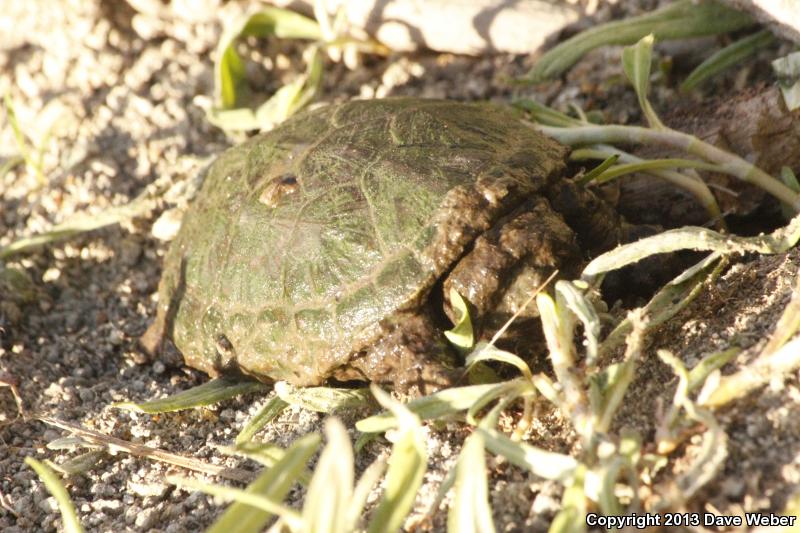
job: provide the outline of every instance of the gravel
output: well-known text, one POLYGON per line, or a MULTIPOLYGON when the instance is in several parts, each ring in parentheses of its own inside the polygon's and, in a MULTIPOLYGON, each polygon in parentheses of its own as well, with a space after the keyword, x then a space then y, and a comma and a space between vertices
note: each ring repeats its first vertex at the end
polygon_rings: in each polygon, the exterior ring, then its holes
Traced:
MULTIPOLYGON (((126 204, 156 179, 185 188, 212 156, 238 140, 227 138, 204 118, 213 93, 211 61, 224 18, 242 6, 213 0, 158 2, 107 0, 7 2, 0 18, 0 92, 11 95, 22 130, 43 153, 44 185, 22 165, 0 177, 0 246, 47 229, 79 212, 98 212, 110 206, 126 204)), ((9 265, 26 271, 38 293, 34 304, 0 306, 0 377, 17 382, 26 411, 75 423, 113 436, 229 467, 256 472, 257 464, 221 454, 218 446, 230 444, 242 425, 269 398, 253 394, 207 408, 153 416, 108 408, 111 402, 159 398, 204 383, 208 377, 182 366, 175 356, 151 362, 136 344, 152 318, 166 238, 175 232, 178 202, 169 200, 139 219, 62 242, 13 260, 9 265)), ((749 259, 734 267, 678 318, 651 336, 644 360, 620 419, 650 439, 657 402, 670 399, 676 381, 654 355, 657 348, 668 348, 688 362, 733 343, 745 348, 735 364, 748 361, 775 323, 793 288, 799 258, 795 250, 786 255, 749 259)), ((722 471, 690 506, 700 510, 707 501, 724 514, 743 510, 780 511, 800 479, 798 466, 800 391, 795 372, 718 415, 730 439, 729 459, 722 471)), ((100 531, 199 531, 211 524, 223 507, 204 495, 174 488, 163 479, 174 467, 121 453, 105 457, 94 469, 65 479, 81 521, 88 529, 100 531)), ((321 101, 406 95, 467 99, 508 99, 515 90, 524 95, 532 89, 512 89, 501 81, 526 72, 532 59, 505 55, 471 59, 442 53, 367 58, 361 68, 351 71, 340 65, 327 65, 321 101)), ((66 433, 39 422, 20 418, 9 387, 0 389, 0 531, 55 531, 62 523, 55 502, 23 459, 29 457, 61 463, 76 453, 45 446, 66 433)), ((490 457, 490 497, 499 531, 545 531, 560 506, 561 487, 490 457)), ((599 82, 620 73, 613 50, 593 54, 573 70, 584 75, 537 89, 547 101, 566 102, 568 94, 589 107, 598 106, 617 119, 636 120, 635 97, 624 87, 599 82)), ((426 427, 430 458, 429 469, 408 525, 437 531, 444 527, 447 499, 431 521, 422 520, 446 474, 453 468, 466 432, 456 424, 441 428, 426 427)), ((285 447, 302 434, 320 430, 323 416, 291 407, 259 434, 259 438, 285 447)), ((575 438, 563 420, 544 407, 528 438, 541 447, 569 453, 575 438)), ((359 470, 389 451, 388 444, 374 441, 355 459, 359 470)), ((0 132, 0 160, 18 152, 12 129, 3 120, 0 132)), ((691 449, 677 451, 667 470, 679 472, 691 449)), ((289 504, 300 505, 303 493, 294 490, 289 504)), ((288 46, 284 52, 296 63, 298 49, 288 46)), ((250 57, 262 57, 264 51, 256 45, 250 57)))

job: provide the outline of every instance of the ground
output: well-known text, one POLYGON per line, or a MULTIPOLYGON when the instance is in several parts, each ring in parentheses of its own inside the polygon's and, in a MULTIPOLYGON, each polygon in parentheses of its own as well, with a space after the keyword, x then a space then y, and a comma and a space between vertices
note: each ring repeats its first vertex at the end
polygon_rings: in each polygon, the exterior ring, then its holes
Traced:
MULTIPOLYGON (((210 124, 204 115, 213 98, 212 54, 220 34, 222 9, 215 0, 200 2, 178 16, 157 19, 138 12, 122 1, 9 2, 0 18, 0 92, 11 96, 21 128, 43 152, 43 180, 21 164, 0 177, 0 246, 47 229, 79 212, 99 212, 110 206, 125 204, 154 182, 177 184, 197 175, 210 158, 235 141, 210 124)), ((209 408, 153 416, 108 408, 114 401, 155 399, 205 382, 207 377, 172 360, 150 361, 138 346, 138 339, 154 316, 156 290, 166 244, 151 234, 153 223, 171 205, 168 198, 136 219, 19 256, 8 264, 26 271, 36 289, 34 304, 18 305, 6 297, 0 327, 0 373, 5 383, 17 382, 25 410, 82 425, 118 437, 204 460, 255 471, 256 464, 224 457, 216 448, 230 443, 246 419, 268 400, 256 393, 209 408)), ((792 294, 799 256, 795 250, 781 256, 743 256, 685 310, 647 339, 643 364, 619 420, 652 442, 657 405, 671 398, 676 382, 669 368, 655 357, 656 349, 668 348, 690 366, 709 353, 735 345, 743 348, 728 370, 749 361, 763 344, 792 294)), ((800 385, 795 371, 716 414, 730 441, 726 466, 686 508, 732 515, 742 511, 781 511, 800 480, 800 433, 796 423, 800 401, 800 385)), ((175 489, 162 478, 173 467, 121 453, 107 458, 91 471, 66 479, 83 525, 101 531, 198 531, 208 526, 223 507, 204 495, 175 489)), ((498 55, 481 59, 424 53, 366 59, 363 66, 354 70, 328 63, 320 102, 395 95, 506 100, 513 94, 533 94, 533 89, 508 86, 505 80, 525 73, 533 58, 498 55)), ((61 522, 53 499, 23 460, 27 457, 63 461, 71 452, 47 449, 47 444, 65 433, 40 422, 19 418, 10 388, 0 388, 0 528, 4 531, 55 531, 61 522)), ((612 120, 635 123, 639 118, 635 95, 622 82, 617 48, 592 53, 561 82, 538 88, 539 97, 557 107, 573 100, 588 109, 603 109, 612 120)), ((497 459, 489 459, 490 498, 498 531, 545 531, 560 504, 561 488, 497 459)), ((452 468, 465 433, 458 425, 428 428, 430 464, 409 526, 442 529, 447 510, 435 513, 431 522, 421 520, 446 473, 452 468)), ((292 407, 258 436, 285 447, 302 434, 319 430, 324 416, 292 407)), ((531 443, 568 453, 575 439, 558 413, 544 408, 528 433, 531 443)), ((716 97, 748 86, 758 67, 718 81, 716 97)), ((0 130, 0 159, 20 152, 8 119, 0 130)), ((376 442, 357 457, 357 468, 388 452, 388 445, 376 442)), ((660 476, 678 471, 696 443, 690 440, 660 476)), ((690 60, 695 49, 676 46, 664 52, 690 60)), ((298 50, 290 48, 274 62, 291 66, 298 50)), ((274 51, 256 45, 251 56, 257 59, 274 51)), ((258 70, 253 78, 270 84, 270 72, 258 70)), ((678 97, 664 87, 656 102, 678 97)))

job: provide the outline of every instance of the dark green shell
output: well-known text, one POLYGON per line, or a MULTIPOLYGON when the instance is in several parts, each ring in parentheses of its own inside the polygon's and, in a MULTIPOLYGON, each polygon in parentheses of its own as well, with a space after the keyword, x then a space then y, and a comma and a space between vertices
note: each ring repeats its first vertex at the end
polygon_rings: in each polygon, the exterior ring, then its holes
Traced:
POLYGON ((386 99, 333 105, 298 115, 277 128, 223 153, 211 168, 201 191, 187 212, 180 231, 166 257, 160 293, 159 316, 154 327, 172 338, 189 365, 216 374, 232 366, 265 380, 286 380, 298 385, 319 384, 375 338, 379 321, 420 304, 436 281, 453 266, 476 235, 522 199, 535 193, 562 169, 565 152, 561 146, 521 124, 510 110, 488 103, 469 104, 422 99, 386 99))

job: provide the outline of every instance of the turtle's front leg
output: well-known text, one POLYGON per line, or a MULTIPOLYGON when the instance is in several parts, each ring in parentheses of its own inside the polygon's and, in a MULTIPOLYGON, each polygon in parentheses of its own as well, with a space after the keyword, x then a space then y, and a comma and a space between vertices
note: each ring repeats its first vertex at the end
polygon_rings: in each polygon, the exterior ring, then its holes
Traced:
MULTIPOLYGON (((649 224, 632 224, 619 214, 614 207, 588 189, 566 179, 553 184, 548 191, 548 198, 553 208, 563 215, 569 226, 575 230, 584 256, 589 259, 608 251, 619 245, 629 243, 658 233, 664 229, 660 226, 649 224)), ((695 261, 685 254, 670 254, 650 257, 643 260, 638 263, 610 273, 605 276, 602 288, 603 297, 608 301, 625 300, 651 294, 660 288, 682 270, 695 261)))
POLYGON ((447 342, 440 328, 426 310, 401 312, 380 324, 380 334, 376 341, 352 357, 348 364, 336 373, 335 377, 342 380, 361 379, 383 384, 391 384, 394 389, 415 396, 429 394, 437 390, 455 385, 463 373, 463 369, 459 369, 458 358, 447 342))
MULTIPOLYGON (((559 270, 560 277, 571 277, 578 273, 582 261, 573 230, 566 224, 561 216, 551 208, 547 200, 540 196, 528 201, 506 217, 502 219, 490 230, 476 240, 471 251, 459 261, 444 283, 444 296, 448 299, 451 289, 455 289, 470 305, 473 321, 486 337, 490 335, 521 309, 520 320, 538 317, 535 306, 523 307, 535 289, 543 283, 555 270, 559 270)), ((453 320, 455 313, 448 304, 445 311, 453 320)))

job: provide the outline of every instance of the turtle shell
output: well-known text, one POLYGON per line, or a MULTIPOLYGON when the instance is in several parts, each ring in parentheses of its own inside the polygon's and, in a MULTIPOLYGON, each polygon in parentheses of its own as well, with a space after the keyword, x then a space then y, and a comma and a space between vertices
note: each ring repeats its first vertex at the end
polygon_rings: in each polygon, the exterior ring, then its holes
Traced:
POLYGON ((477 236, 521 202, 546 187, 564 168, 565 148, 521 123, 511 110, 492 104, 404 98, 334 104, 298 115, 274 130, 224 152, 211 167, 200 191, 185 215, 180 231, 167 254, 160 289, 158 316, 151 329, 161 337, 170 336, 188 364, 214 375, 233 367, 266 381, 285 380, 297 385, 320 384, 379 336, 380 323, 399 312, 422 306, 435 283, 455 265, 477 236))

